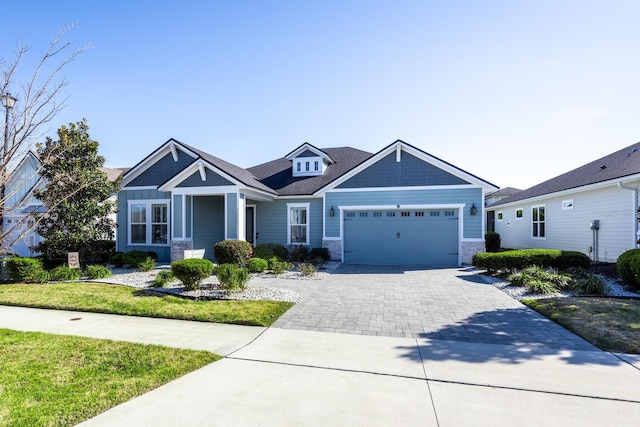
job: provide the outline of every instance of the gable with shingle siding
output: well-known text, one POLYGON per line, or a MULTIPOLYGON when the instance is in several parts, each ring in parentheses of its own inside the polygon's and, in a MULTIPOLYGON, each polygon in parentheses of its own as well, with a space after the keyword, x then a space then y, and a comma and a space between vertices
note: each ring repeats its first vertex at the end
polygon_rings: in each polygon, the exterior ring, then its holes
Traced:
POLYGON ((168 180, 183 170, 193 162, 194 158, 179 150, 177 150, 179 160, 175 161, 170 153, 166 155, 151 165, 137 177, 126 185, 131 187, 146 186, 156 186, 168 180))
POLYGON ((405 152, 402 155, 401 163, 397 161, 395 153, 389 154, 380 160, 336 187, 339 188, 396 187, 421 186, 461 185, 470 183, 456 176, 405 152))

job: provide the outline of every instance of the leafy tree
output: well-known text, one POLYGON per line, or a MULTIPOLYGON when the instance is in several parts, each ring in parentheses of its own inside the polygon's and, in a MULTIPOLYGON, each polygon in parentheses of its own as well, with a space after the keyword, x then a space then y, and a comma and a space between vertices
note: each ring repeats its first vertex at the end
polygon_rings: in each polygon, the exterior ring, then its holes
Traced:
MULTIPOLYGON (((32 228, 27 217, 10 225, 4 225, 5 204, 13 195, 7 188, 7 182, 13 168, 34 145, 35 141, 47 130, 46 125, 64 108, 66 99, 60 99, 63 88, 69 83, 61 74, 65 66, 91 46, 75 47, 74 42, 66 39, 67 34, 74 26, 67 26, 55 35, 42 55, 33 59, 29 58, 30 47, 19 41, 15 51, 10 57, 0 56, 0 94, 15 100, 15 104, 10 108, 1 110, 3 121, 0 155, 0 250, 7 250, 17 241, 23 238, 32 228), (24 70, 23 63, 28 67, 33 66, 33 71, 24 70)), ((34 177, 25 177, 26 181, 34 177)))
POLYGON ((44 144, 38 144, 37 153, 43 160, 41 174, 47 183, 44 190, 33 193, 49 210, 40 216, 37 231, 45 240, 34 249, 42 253, 45 259, 51 262, 60 259, 65 259, 68 251, 78 251, 82 262, 94 262, 92 256, 102 240, 113 239, 115 223, 109 216, 116 210, 115 202, 109 201, 109 197, 118 192, 120 182, 111 183, 101 168, 104 164, 104 157, 98 154, 99 143, 90 138, 87 122, 83 121, 60 127, 57 141, 47 137, 44 144))

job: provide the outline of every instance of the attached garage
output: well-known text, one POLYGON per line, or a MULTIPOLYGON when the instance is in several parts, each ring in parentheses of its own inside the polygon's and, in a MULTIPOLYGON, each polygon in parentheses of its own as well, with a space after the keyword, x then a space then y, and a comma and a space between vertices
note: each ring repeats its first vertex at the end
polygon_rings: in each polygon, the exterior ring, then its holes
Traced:
POLYGON ((346 210, 343 214, 344 262, 355 264, 398 264, 436 266, 459 266, 459 209, 423 209, 399 210, 346 210))

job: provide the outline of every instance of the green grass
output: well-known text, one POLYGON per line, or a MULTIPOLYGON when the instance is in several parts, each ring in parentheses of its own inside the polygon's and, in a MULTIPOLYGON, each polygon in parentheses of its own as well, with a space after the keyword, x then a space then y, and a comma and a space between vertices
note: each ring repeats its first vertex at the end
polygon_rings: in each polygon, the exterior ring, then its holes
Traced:
POLYGON ((606 351, 636 354, 640 354, 640 300, 591 297, 572 297, 570 298, 551 298, 522 300, 523 303, 580 336, 602 350, 606 351))
POLYGON ((229 300, 198 301, 190 300, 151 291, 123 286, 94 283, 77 282, 77 283, 24 284, 0 285, 0 304, 30 307, 95 312, 136 316, 153 317, 258 326, 270 326, 294 304, 280 301, 251 301, 229 300))
POLYGON ((205 351, 196 351, 104 340, 0 329, 0 426, 72 426, 194 370, 217 360, 221 357, 205 351))

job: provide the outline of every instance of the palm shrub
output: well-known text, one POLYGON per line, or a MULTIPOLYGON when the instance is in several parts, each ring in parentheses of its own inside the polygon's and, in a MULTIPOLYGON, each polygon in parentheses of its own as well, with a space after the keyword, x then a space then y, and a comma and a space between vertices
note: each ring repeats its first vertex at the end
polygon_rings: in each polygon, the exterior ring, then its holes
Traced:
POLYGON ((103 265, 90 265, 85 267, 84 274, 88 279, 99 279, 109 277, 113 275, 113 274, 109 268, 103 265))
POLYGON ((174 280, 175 280, 175 277, 171 270, 161 270, 158 274, 151 282, 151 286, 154 287, 163 287, 174 280))
POLYGON ((225 240, 214 244, 214 253, 216 260, 219 264, 228 264, 245 265, 251 257, 253 253, 253 248, 250 242, 236 240, 225 240))
POLYGON ((514 285, 527 287, 531 292, 538 293, 554 293, 560 288, 568 287, 572 280, 571 275, 558 273, 556 270, 550 269, 546 270, 539 266, 531 266, 516 273, 512 273, 507 277, 507 281, 514 285))
POLYGON ((176 278, 181 281, 186 290, 195 290, 202 280, 210 276, 213 270, 214 264, 210 261, 206 259, 185 259, 181 260, 175 261, 171 264, 171 271, 176 278))
POLYGON ((240 267, 235 264, 220 264, 215 269, 215 273, 219 281, 222 288, 226 290, 233 291, 243 290, 246 286, 246 284, 249 279, 249 269, 240 267))
POLYGON ((262 272, 268 269, 269 267, 267 260, 260 258, 255 258, 255 257, 248 260, 247 267, 251 273, 255 273, 262 272))
POLYGON ((603 280, 602 280, 589 271, 582 268, 571 268, 566 271, 572 277, 571 287, 577 292, 587 295, 600 295, 604 294, 606 290, 606 286, 603 280))
POLYGON ((34 283, 43 283, 49 281, 49 275, 43 268, 41 261, 37 258, 19 257, 14 257, 7 259, 6 264, 8 273, 11 280, 15 282, 34 283))
POLYGON ((50 274, 50 280, 57 281, 65 281, 78 280, 81 276, 81 270, 72 268, 66 265, 62 265, 57 267, 56 267, 50 271, 49 276, 50 274))

